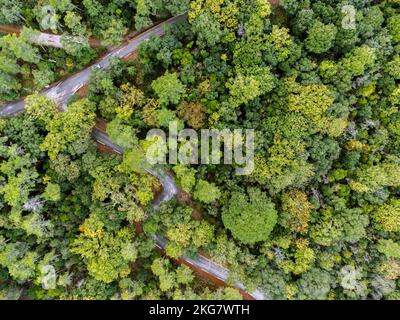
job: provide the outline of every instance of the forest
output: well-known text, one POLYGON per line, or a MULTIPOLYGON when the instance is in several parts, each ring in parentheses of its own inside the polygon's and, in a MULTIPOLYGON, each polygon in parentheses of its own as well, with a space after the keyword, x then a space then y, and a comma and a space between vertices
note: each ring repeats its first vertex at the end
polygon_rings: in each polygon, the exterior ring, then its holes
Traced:
POLYGON ((0 0, 0 300, 230 300, 253 299, 278 300, 400 300, 400 0, 62 0, 0 0), (237 164, 167 164, 151 167, 144 159, 153 142, 145 138, 150 129, 168 130, 170 123, 198 132, 204 129, 255 129, 254 171, 247 175, 236 175, 237 164), (61 85, 81 74, 83 86, 61 85), (136 42, 141 44, 131 52, 118 50, 136 42), (64 106, 59 103, 60 87, 63 91, 64 106))

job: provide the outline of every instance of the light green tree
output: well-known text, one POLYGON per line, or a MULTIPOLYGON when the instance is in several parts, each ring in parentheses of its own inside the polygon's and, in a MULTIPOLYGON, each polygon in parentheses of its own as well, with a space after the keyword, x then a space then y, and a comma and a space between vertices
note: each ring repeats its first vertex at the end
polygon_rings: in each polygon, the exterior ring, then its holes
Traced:
POLYGON ((235 238, 246 244, 253 244, 257 242, 264 241, 268 239, 277 221, 278 217, 277 212, 273 203, 269 197, 265 193, 258 189, 249 189, 248 195, 238 192, 233 192, 229 201, 224 208, 222 215, 223 222, 226 228, 230 230, 235 238))
POLYGON ((165 106, 169 104, 169 103, 174 104, 178 104, 183 95, 185 91, 185 87, 178 78, 177 73, 172 73, 166 72, 165 74, 152 82, 151 86, 155 93, 158 98, 158 100, 161 104, 165 106))

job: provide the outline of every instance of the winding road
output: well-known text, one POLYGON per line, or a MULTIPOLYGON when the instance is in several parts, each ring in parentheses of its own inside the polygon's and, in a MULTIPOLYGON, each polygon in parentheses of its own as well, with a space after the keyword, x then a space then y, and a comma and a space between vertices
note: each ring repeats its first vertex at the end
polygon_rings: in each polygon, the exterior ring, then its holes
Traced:
MULTIPOLYGON (((227 281, 229 274, 229 270, 215 263, 202 255, 198 254, 196 259, 194 259, 184 256, 180 258, 187 265, 195 269, 199 269, 217 279, 225 283, 227 281)), ((153 169, 147 169, 147 172, 156 177, 160 182, 163 188, 162 193, 153 201, 153 208, 158 209, 161 204, 170 200, 178 194, 178 188, 173 178, 167 174, 164 170, 151 168, 153 169)), ((92 138, 102 145, 107 147, 117 154, 123 154, 123 148, 111 141, 107 134, 96 128, 92 132, 92 138)), ((164 251, 168 240, 156 234, 152 236, 158 248, 164 251)), ((264 300, 264 295, 260 290, 256 290, 247 294, 257 300, 264 300)), ((239 282, 235 286, 240 290, 245 291, 245 286, 239 282)))
MULTIPOLYGON (((42 94, 55 101, 59 106, 61 111, 65 111, 69 100, 79 89, 88 83, 91 71, 95 68, 109 68, 109 63, 111 58, 116 57, 125 58, 133 52, 137 50, 142 42, 146 41, 152 36, 162 36, 165 32, 164 27, 186 19, 187 14, 185 13, 172 18, 139 34, 124 45, 111 52, 101 59, 94 65, 87 68, 41 92, 42 94)), ((229 270, 215 263, 202 255, 198 254, 195 260, 185 256, 180 259, 184 263, 196 271, 200 270, 211 278, 215 278, 221 282, 226 283, 229 274, 229 270)), ((146 170, 158 179, 163 187, 162 193, 155 199, 153 205, 156 210, 161 204, 170 200, 178 194, 178 188, 173 178, 167 174, 164 170, 152 168, 146 170)), ((119 146, 110 140, 107 134, 95 127, 92 132, 92 137, 100 144, 110 148, 114 153, 123 154, 123 149, 119 146)), ((25 103, 24 99, 15 102, 9 103, 0 109, 0 117, 9 117, 15 115, 24 111, 25 103)), ((238 282, 235 286, 245 295, 257 300, 264 300, 264 294, 259 290, 249 293, 245 291, 245 286, 238 282)), ((159 249, 164 250, 166 246, 167 240, 159 235, 153 235, 156 245, 159 249)))
MULTIPOLYGON (((172 199, 178 192, 178 188, 175 183, 174 179, 161 169, 155 168, 150 168, 145 170, 158 179, 163 187, 163 189, 161 193, 153 203, 153 206, 156 210, 160 205, 161 203, 166 202, 172 199)), ((117 154, 122 154, 124 149, 110 140, 107 134, 95 127, 92 131, 92 138, 100 144, 107 147, 117 154)))

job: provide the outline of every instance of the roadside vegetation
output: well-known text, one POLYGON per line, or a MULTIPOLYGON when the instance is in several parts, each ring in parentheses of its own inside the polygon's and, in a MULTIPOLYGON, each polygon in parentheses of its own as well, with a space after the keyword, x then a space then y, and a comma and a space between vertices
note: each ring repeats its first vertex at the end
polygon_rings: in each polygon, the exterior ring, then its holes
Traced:
POLYGON ((282 0, 272 5, 263 0, 83 1, 32 1, 0 0, 0 24, 18 24, 26 27, 21 35, 3 35, 0 39, 0 102, 4 103, 26 96, 26 111, 19 116, 0 120, 0 299, 242 299, 238 289, 211 286, 177 261, 182 256, 195 257, 198 251, 230 270, 228 284, 244 283, 248 292, 258 289, 269 299, 400 299, 400 4, 398 0, 375 1, 282 0), (235 175, 235 165, 165 165, 181 189, 180 197, 164 203, 156 213, 151 203, 160 191, 159 180, 144 171, 142 161, 149 144, 144 138, 147 131, 154 128, 168 129, 170 121, 177 121, 181 128, 204 129, 256 129, 255 171, 247 176, 235 175), (147 27, 156 21, 188 10, 188 20, 170 26, 164 36, 144 42, 136 56, 128 61, 113 59, 108 70, 94 69, 84 95, 73 96, 65 112, 59 112, 54 102, 36 93, 45 86, 89 64, 105 49, 91 49, 87 39, 95 36, 105 45, 118 45, 128 31, 147 27), (64 48, 41 47, 29 41, 32 30, 79 36, 87 40, 79 45, 71 43, 64 48), (124 148, 123 156, 102 152, 90 136, 97 119, 106 120, 109 139, 124 148), (155 250, 154 233, 169 239, 164 253, 155 250))

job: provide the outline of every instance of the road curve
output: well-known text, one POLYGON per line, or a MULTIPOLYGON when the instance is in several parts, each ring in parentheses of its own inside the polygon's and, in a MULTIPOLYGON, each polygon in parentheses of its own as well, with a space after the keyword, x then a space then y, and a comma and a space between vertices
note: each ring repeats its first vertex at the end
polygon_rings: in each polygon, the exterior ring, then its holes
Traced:
MULTIPOLYGON (((164 170, 152 168, 145 170, 149 173, 157 178, 160 182, 163 188, 162 193, 153 201, 153 208, 157 210, 161 204, 170 200, 178 194, 178 188, 172 177, 167 174, 164 170)), ((229 274, 229 270, 215 263, 202 255, 198 254, 195 260, 194 259, 184 256, 180 258, 188 265, 192 266, 196 269, 199 269, 215 278, 216 278, 226 283, 229 274)), ((111 149, 116 153, 121 154, 123 153, 123 148, 111 141, 107 134, 96 128, 92 132, 92 138, 99 143, 111 149)), ((164 251, 168 240, 156 234, 152 236, 158 248, 164 251)), ((256 300, 264 300, 264 295, 260 290, 256 290, 248 294, 256 300)), ((235 286, 239 289, 245 291, 245 286, 239 282, 235 286)))
MULTIPOLYGON (((41 91, 40 93, 54 100, 59 106, 62 111, 64 111, 69 100, 79 89, 88 83, 91 71, 96 68, 105 69, 109 67, 110 60, 114 57, 125 58, 138 49, 141 43, 148 40, 152 36, 162 36, 165 32, 165 26, 173 24, 177 22, 185 20, 187 17, 187 12, 178 16, 169 19, 139 34, 127 43, 114 50, 102 58, 95 64, 61 81, 49 88, 41 91)), ((24 111, 25 103, 24 98, 15 102, 8 103, 0 109, 0 117, 9 117, 24 111)))
MULTIPOLYGON (((108 68, 109 64, 111 58, 116 57, 124 58, 137 49, 142 42, 147 40, 152 36, 161 36, 165 33, 164 26, 170 24, 186 19, 187 14, 185 13, 172 18, 140 34, 124 45, 111 52, 100 60, 96 64, 85 69, 47 89, 40 92, 55 101, 59 106, 61 111, 65 111, 68 101, 80 88, 88 83, 90 74, 93 68, 108 68)), ((198 254, 196 260, 185 256, 181 258, 187 265, 191 266, 195 269, 199 269, 215 278, 225 283, 228 277, 229 270, 213 262, 207 258, 198 254)), ((178 189, 172 177, 167 174, 164 170, 152 168, 146 170, 158 179, 163 187, 163 192, 153 201, 154 209, 158 209, 161 204, 170 200, 178 193, 178 189)), ((112 142, 106 134, 95 127, 92 132, 92 138, 99 143, 113 150, 115 153, 122 154, 123 150, 120 146, 112 142)), ((7 104, 0 109, 0 117, 9 117, 15 115, 24 111, 25 103, 24 99, 7 104)), ((156 243, 157 247, 164 250, 167 242, 167 240, 155 234, 153 237, 156 243)), ((261 291, 257 290, 248 294, 256 300, 264 300, 264 295, 261 291)), ((236 287, 244 292, 245 288, 243 284, 237 282, 236 287)))
MULTIPOLYGON (((178 188, 175 183, 174 179, 163 170, 158 168, 149 168, 145 170, 158 179, 163 187, 163 189, 161 193, 153 203, 154 209, 158 209, 161 203, 166 202, 172 199, 178 192, 178 188)), ((107 134, 95 127, 92 132, 92 138, 100 144, 105 146, 109 148, 113 151, 118 154, 123 154, 123 148, 116 144, 111 141, 107 134)))

